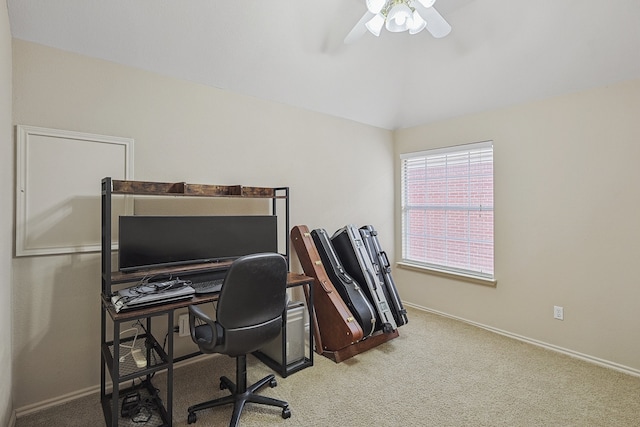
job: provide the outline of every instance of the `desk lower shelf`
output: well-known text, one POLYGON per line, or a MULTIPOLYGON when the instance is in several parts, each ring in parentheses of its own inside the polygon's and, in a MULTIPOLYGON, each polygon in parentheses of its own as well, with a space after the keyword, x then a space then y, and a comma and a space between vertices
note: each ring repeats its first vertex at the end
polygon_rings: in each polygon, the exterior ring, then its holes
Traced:
POLYGON ((117 406, 119 408, 117 421, 113 424, 112 415, 112 394, 107 394, 102 402, 102 407, 107 425, 130 426, 144 426, 165 427, 172 424, 169 420, 168 414, 164 406, 162 398, 158 389, 153 386, 151 380, 146 380, 139 384, 120 391, 117 406), (139 398, 138 404, 127 413, 123 413, 121 408, 125 399, 132 394, 140 397, 139 398))
MULTIPOLYGON (((135 379, 144 376, 161 369, 165 369, 168 365, 169 356, 164 351, 152 335, 143 334, 138 337, 134 347, 130 348, 133 342, 131 339, 122 340, 119 354, 118 373, 117 378, 122 382, 135 379), (146 367, 138 367, 134 359, 132 354, 134 350, 139 350, 144 356, 147 361, 146 367)), ((110 371, 113 377, 114 353, 114 344, 112 341, 103 344, 102 351, 110 371)))

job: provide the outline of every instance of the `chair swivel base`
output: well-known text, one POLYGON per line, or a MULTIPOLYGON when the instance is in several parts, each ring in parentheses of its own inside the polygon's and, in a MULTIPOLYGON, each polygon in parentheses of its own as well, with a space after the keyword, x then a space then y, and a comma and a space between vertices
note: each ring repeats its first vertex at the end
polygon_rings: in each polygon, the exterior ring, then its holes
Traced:
POLYGON ((287 402, 272 398, 259 395, 255 393, 267 384, 272 388, 277 386, 277 382, 274 375, 271 374, 252 385, 247 387, 245 392, 237 390, 236 385, 230 379, 225 376, 220 378, 220 390, 228 389, 231 391, 231 395, 194 405, 188 408, 188 424, 195 423, 197 419, 196 412, 205 409, 230 404, 234 405, 233 415, 229 425, 232 427, 238 426, 241 413, 246 403, 254 403, 272 406, 282 407, 282 418, 286 419, 291 417, 291 412, 287 402))

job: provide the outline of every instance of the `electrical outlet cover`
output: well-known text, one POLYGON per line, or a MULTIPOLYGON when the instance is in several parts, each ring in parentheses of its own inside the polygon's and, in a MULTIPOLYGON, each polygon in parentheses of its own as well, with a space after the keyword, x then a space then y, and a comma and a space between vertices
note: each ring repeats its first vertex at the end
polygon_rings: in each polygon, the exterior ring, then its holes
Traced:
POLYGON ((188 314, 184 314, 179 316, 179 336, 181 337, 185 337, 190 335, 189 328, 189 321, 188 314))
POLYGON ((554 318, 559 320, 563 320, 563 307, 559 306, 554 306, 554 318))

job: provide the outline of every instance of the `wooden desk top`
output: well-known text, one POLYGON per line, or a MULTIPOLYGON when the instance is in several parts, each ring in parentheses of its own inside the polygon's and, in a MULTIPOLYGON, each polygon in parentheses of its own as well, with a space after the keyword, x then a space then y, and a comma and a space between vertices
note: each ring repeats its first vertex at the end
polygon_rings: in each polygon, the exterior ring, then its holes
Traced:
MULTIPOLYGON (((182 300, 163 304, 161 303, 136 309, 123 310, 117 313, 109 297, 102 295, 101 297, 103 306, 105 307, 114 321, 121 321, 159 315, 167 312, 186 307, 190 305, 206 303, 215 301, 219 298, 219 293, 212 293, 199 296, 195 296, 182 300)), ((303 274, 289 272, 287 276, 287 288, 308 284, 312 283, 314 279, 303 274)))

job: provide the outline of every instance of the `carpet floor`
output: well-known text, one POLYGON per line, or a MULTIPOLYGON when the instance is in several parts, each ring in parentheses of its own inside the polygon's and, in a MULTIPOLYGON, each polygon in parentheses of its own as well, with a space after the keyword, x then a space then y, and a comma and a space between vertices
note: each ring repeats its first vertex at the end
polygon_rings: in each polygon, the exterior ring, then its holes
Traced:
MULTIPOLYGON (((248 404, 239 420, 242 427, 286 426, 291 427, 356 426, 439 426, 640 426, 640 378, 619 372, 506 337, 451 319, 408 308, 409 323, 399 328, 399 337, 338 364, 315 354, 314 366, 278 380, 278 387, 263 389, 262 394, 288 401, 292 412, 291 419, 282 419, 280 409, 248 404)), ((234 360, 226 356, 217 355, 174 369, 174 426, 187 426, 187 406, 227 394, 219 388, 219 376, 226 375, 233 379, 235 372, 234 360)), ((93 395, 22 417, 16 421, 16 427, 57 426, 74 427, 105 425, 98 395, 93 395)), ((227 426, 231 415, 231 406, 199 412, 196 426, 227 426)), ((251 355, 248 359, 248 375, 250 384, 272 372, 251 355)), ((166 381, 164 374, 157 374, 153 384, 162 390, 166 381)))

